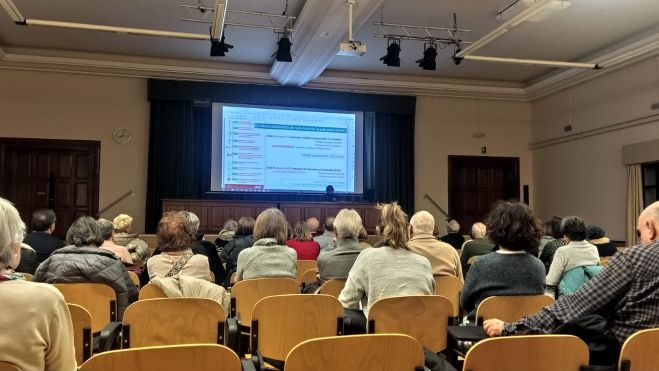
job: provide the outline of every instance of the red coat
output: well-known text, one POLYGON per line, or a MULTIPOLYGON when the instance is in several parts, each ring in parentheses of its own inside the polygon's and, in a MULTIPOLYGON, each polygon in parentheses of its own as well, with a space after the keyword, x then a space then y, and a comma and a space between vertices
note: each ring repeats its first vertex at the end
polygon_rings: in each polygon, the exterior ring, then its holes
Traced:
POLYGON ((306 241, 292 240, 288 240, 286 244, 297 252, 297 260, 317 260, 318 256, 320 252, 320 245, 315 241, 306 241))

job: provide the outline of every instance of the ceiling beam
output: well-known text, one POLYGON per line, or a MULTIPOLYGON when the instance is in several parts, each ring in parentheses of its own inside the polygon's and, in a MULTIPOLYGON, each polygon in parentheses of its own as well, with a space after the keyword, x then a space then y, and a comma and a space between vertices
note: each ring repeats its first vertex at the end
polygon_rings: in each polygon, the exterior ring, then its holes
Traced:
MULTIPOLYGON (((335 58, 340 42, 347 40, 348 32, 348 2, 344 0, 307 0, 295 23, 296 32, 292 41, 293 62, 281 62, 275 61, 270 72, 271 77, 282 85, 302 86, 318 77, 335 58)), ((353 29, 359 29, 379 7, 383 0, 357 0, 353 7, 353 29)))

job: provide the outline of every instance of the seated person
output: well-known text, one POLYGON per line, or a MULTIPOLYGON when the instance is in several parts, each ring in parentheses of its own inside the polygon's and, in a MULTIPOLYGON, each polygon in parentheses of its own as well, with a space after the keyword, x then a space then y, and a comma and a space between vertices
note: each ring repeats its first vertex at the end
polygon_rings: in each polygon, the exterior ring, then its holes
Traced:
MULTIPOLYGON (((553 294, 565 273, 577 267, 588 266, 597 266, 600 260, 597 248, 593 245, 586 241, 586 225, 583 219, 577 216, 568 216, 562 219, 561 226, 561 230, 569 244, 559 247, 555 252, 546 281, 547 289, 551 290, 550 293, 553 294)), ((576 291, 577 287, 573 287, 572 291, 576 291)))
POLYGON ((32 215, 30 228, 31 227, 32 232, 25 236, 23 242, 25 243, 35 250, 37 257, 35 265, 38 266, 52 254, 52 252, 64 246, 64 242, 52 235, 55 230, 56 218, 54 211, 50 209, 37 209, 32 215))
POLYGON ((293 229, 293 239, 289 239, 285 244, 296 251, 298 260, 316 260, 320 252, 320 244, 314 240, 306 223, 304 222, 297 222, 293 229))
POLYGON ((462 246, 465 241, 463 236, 460 232, 460 224, 455 220, 450 220, 447 224, 446 228, 448 233, 440 238, 440 240, 451 245, 457 250, 461 249, 462 246))
POLYGON ((495 246, 487 237, 487 229, 486 225, 480 222, 472 224, 471 235, 473 240, 466 241, 463 245, 460 259, 463 270, 463 274, 466 276, 470 266, 468 262, 471 257, 483 255, 491 253, 495 246))
POLYGON ((527 253, 527 249, 538 246, 543 231, 538 221, 530 209, 525 204, 517 202, 502 202, 494 207, 489 216, 487 228, 490 234, 490 238, 499 248, 496 252, 482 256, 472 265, 466 278, 461 295, 461 307, 469 313, 468 319, 474 319, 476 309, 481 301, 491 296, 532 295, 544 294, 545 276, 544 267, 537 257, 527 253))
POLYGON ((567 240, 561 232, 560 228, 563 217, 553 216, 551 222, 551 227, 552 235, 554 239, 546 243, 539 257, 545 266, 547 274, 549 272, 549 268, 553 259, 555 253, 558 248, 567 244, 567 240))
POLYGON ((612 256, 617 252, 617 248, 615 244, 609 238, 605 236, 605 231, 601 227, 594 225, 588 225, 587 228, 587 238, 589 242, 597 247, 598 251, 600 257, 605 257, 612 256))
POLYGON ((200 221, 197 215, 188 211, 182 211, 181 214, 188 224, 190 231, 192 234, 193 241, 191 248, 195 254, 204 254, 208 259, 210 270, 214 275, 216 284, 221 284, 226 277, 226 271, 221 261, 215 244, 209 241, 203 240, 203 234, 198 233, 200 221))
POLYGON ((22 275, 16 274, 11 270, 20 264, 21 243, 25 227, 17 211, 11 203, 0 197, 0 301, 2 305, 3 313, 0 317, 0 337, 1 351, 0 360, 7 362, 22 370, 60 370, 71 371, 76 370, 76 364, 73 329, 68 309, 63 296, 57 289, 50 285, 25 281, 22 275))
POLYGON ((222 230, 218 234, 218 238, 215 239, 215 244, 218 248, 223 249, 229 242, 233 240, 237 232, 238 224, 234 219, 228 219, 224 224, 222 230))
MULTIPOLYGON (((318 236, 318 232, 317 232, 320 225, 320 224, 319 220, 315 217, 309 217, 306 222, 311 234, 314 237, 318 236)), ((288 224, 289 230, 289 237, 292 236, 292 229, 290 228, 290 224, 288 224)))
POLYGON ((295 278, 297 271, 297 252, 286 245, 287 235, 287 222, 282 212, 276 208, 269 208, 260 213, 256 220, 254 227, 254 246, 242 250, 238 256, 236 275, 236 280, 259 278, 282 277, 295 278))
POLYGON ((210 281, 210 271, 208 258, 202 254, 193 254, 191 247, 194 241, 191 227, 180 212, 166 212, 159 222, 157 229, 156 235, 158 247, 163 253, 154 255, 148 260, 146 265, 149 279, 156 277, 164 277, 187 276, 210 281))
POLYGON ((85 216, 78 219, 73 223, 67 232, 66 237, 67 246, 57 250, 37 268, 33 280, 37 282, 54 283, 99 283, 107 285, 113 288, 116 294, 117 302, 117 317, 120 321, 124 311, 130 302, 137 300, 138 292, 121 260, 112 252, 98 247, 104 242, 99 224, 95 219, 85 216))
POLYGON ((410 238, 407 244, 409 250, 427 258, 431 265, 433 275, 438 276, 454 276, 463 279, 459 253, 451 246, 444 242, 437 240, 432 233, 435 225, 433 216, 428 211, 420 211, 412 216, 408 229, 408 234, 410 238))
POLYGON ((21 249, 20 256, 21 254, 20 263, 14 270, 21 273, 28 273, 34 275, 37 267, 36 263, 37 259, 37 254, 34 249, 25 243, 21 243, 21 249))
POLYGON ((114 228, 113 223, 108 220, 104 219, 99 219, 98 221, 100 228, 102 237, 104 241, 100 248, 108 250, 112 252, 120 258, 125 265, 132 266, 133 264, 131 256, 126 247, 116 244, 112 241, 112 237, 114 228))
POLYGON ((254 241, 253 236, 253 232, 255 221, 255 219, 250 217, 241 217, 238 221, 238 225, 234 239, 227 244, 219 257, 225 257, 226 267, 226 277, 223 286, 228 287, 230 284, 230 278, 232 274, 236 272, 237 264, 237 260, 240 253, 244 249, 252 246, 254 241))
POLYGON ((341 209, 334 220, 334 232, 336 235, 336 248, 330 251, 324 252, 319 255, 317 263, 320 278, 322 282, 332 279, 346 279, 353 265, 355 260, 363 250, 358 240, 359 232, 362 227, 362 220, 358 213, 352 209, 341 209))
POLYGON ((320 248, 320 252, 328 251, 335 248, 334 240, 335 238, 334 227, 334 223, 335 217, 328 217, 325 221, 323 234, 320 235, 313 238, 313 240, 319 244, 320 248))
POLYGON ((140 239, 138 233, 130 233, 132 228, 133 218, 126 214, 121 214, 114 218, 113 223, 114 228, 113 239, 115 244, 126 247, 131 255, 131 259, 135 266, 144 267, 146 261, 149 257, 150 252, 149 251, 148 245, 145 240, 140 239))

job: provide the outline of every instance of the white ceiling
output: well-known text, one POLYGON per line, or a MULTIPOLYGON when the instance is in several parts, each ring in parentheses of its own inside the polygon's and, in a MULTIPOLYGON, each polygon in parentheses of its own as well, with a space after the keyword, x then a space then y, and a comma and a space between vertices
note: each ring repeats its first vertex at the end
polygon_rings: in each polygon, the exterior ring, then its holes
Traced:
MULTIPOLYGON (((442 27, 452 26, 452 13, 457 13, 459 27, 474 30, 461 36, 466 41, 475 41, 501 24, 495 17, 496 11, 513 0, 384 0, 382 8, 375 11, 368 21, 355 31, 355 39, 367 43, 367 53, 361 57, 334 56, 326 70, 381 74, 439 78, 501 81, 525 84, 558 70, 550 68, 467 61, 456 67, 451 61, 452 47, 439 52, 437 71, 423 71, 413 62, 422 57, 423 42, 402 40, 401 67, 386 67, 378 59, 386 53, 386 40, 373 37, 375 30, 373 23, 383 17, 385 22, 442 27)), ((571 0, 571 6, 540 21, 523 23, 477 52, 477 55, 518 58, 579 61, 634 38, 643 33, 659 33, 659 0, 571 0)), ((246 64, 267 68, 272 64, 278 36, 273 31, 233 27, 226 28, 226 42, 236 46, 223 58, 210 58, 208 41, 183 40, 98 32, 15 25, 4 12, 0 12, 0 46, 5 49, 18 48, 54 49, 60 51, 78 51, 141 57, 152 57, 207 62, 223 66, 246 64)), ((13 0, 25 17, 30 18, 197 33, 207 33, 209 25, 178 21, 179 17, 191 16, 188 11, 178 4, 196 4, 198 0, 116 0, 110 1, 68 0, 13 0)), ((229 0, 229 9, 265 12, 282 14, 286 0, 229 0)), ((289 0, 288 14, 297 16, 305 5, 305 0, 289 0)), ((201 0, 205 5, 213 7, 215 0, 201 0)), ((298 35, 294 35, 292 39, 295 48, 298 35)), ((308 6, 317 2, 308 0, 308 6)))

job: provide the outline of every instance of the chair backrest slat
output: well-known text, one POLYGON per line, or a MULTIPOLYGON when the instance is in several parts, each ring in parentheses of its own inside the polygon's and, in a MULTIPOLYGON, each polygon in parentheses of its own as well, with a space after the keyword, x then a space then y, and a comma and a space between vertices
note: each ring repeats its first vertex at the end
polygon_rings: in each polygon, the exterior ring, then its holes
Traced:
POLYGON ((324 294, 332 296, 338 298, 346 283, 346 279, 330 279, 323 284, 320 289, 320 294, 324 294))
POLYGON ((453 317, 458 317, 460 313, 460 294, 462 290, 463 286, 463 282, 460 278, 451 276, 434 276, 436 284, 436 294, 446 297, 450 301, 452 305, 453 311, 453 317))
POLYGON ((659 370, 659 328, 642 330, 635 333, 628 338, 624 343, 621 350, 619 365, 618 370, 625 371, 659 370))
POLYGON ((300 286, 298 281, 288 278, 260 278, 258 279, 251 279, 239 281, 232 287, 231 292, 232 300, 235 301, 235 308, 236 314, 240 319, 241 325, 250 327, 252 319, 252 310, 255 304, 260 300, 266 297, 276 295, 296 294, 300 292, 300 286))
POLYGON ((496 318, 508 323, 515 322, 527 315, 533 314, 542 308, 553 303, 554 299, 546 295, 529 295, 525 296, 494 296, 487 298, 480 303, 477 309, 476 316, 478 321, 496 318))
POLYGON ((116 320, 116 295, 114 290, 109 286, 103 284, 93 283, 67 283, 61 284, 53 284, 64 296, 66 303, 79 305, 86 309, 90 314, 92 318, 92 332, 96 333, 100 331, 109 323, 116 320))
POLYGON ((161 289, 153 284, 149 283, 140 289, 139 293, 139 297, 138 300, 152 299, 159 298, 165 298, 167 297, 161 289))
POLYGON ((92 334, 91 330, 92 322, 92 318, 89 312, 81 306, 74 304, 67 304, 72 321, 74 333, 74 344, 77 364, 80 365, 85 361, 92 356, 92 334))

